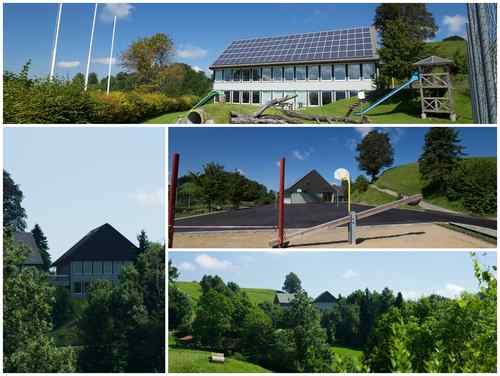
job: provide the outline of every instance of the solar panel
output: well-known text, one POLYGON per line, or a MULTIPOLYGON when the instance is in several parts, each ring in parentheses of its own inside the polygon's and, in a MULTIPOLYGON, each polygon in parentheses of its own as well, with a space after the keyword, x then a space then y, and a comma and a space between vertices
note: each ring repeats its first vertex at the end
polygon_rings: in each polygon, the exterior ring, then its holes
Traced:
POLYGON ((376 51, 372 48, 375 44, 374 35, 370 27, 360 27, 358 28, 290 35, 284 36, 259 38, 233 41, 223 52, 211 66, 216 67, 238 65, 255 65, 267 63, 287 63, 332 60, 353 59, 360 58, 364 59, 372 57, 376 59, 376 51))

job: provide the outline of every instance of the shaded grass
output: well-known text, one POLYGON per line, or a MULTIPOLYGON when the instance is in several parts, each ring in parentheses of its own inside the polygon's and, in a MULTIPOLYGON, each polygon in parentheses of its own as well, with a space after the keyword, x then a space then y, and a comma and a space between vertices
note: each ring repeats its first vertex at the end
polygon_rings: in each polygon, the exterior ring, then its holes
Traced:
POLYGON ((169 348, 168 361, 168 372, 179 373, 269 373, 270 371, 257 365, 243 361, 230 358, 226 358, 224 363, 213 363, 209 362, 210 352, 195 350, 169 348))
MULTIPOLYGON (((247 288, 242 288, 242 291, 246 292, 250 300, 253 304, 257 305, 263 302, 273 302, 276 290, 269 289, 247 288)), ((176 282, 176 286, 183 292, 189 295, 194 302, 197 302, 201 294, 201 287, 198 282, 176 282)))
POLYGON ((356 364, 360 366, 362 362, 362 360, 363 352, 358 350, 351 349, 351 348, 335 346, 332 346, 331 349, 332 352, 343 356, 347 356, 353 359, 353 360, 356 364))

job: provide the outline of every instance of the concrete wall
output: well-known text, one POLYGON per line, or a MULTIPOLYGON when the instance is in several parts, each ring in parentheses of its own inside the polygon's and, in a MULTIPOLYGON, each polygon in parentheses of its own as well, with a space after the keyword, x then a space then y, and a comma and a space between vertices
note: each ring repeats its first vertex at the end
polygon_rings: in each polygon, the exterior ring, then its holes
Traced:
POLYGON ((301 204, 308 203, 321 202, 321 194, 312 194, 303 192, 299 193, 295 192, 291 194, 290 199, 290 203, 293 204, 301 204))

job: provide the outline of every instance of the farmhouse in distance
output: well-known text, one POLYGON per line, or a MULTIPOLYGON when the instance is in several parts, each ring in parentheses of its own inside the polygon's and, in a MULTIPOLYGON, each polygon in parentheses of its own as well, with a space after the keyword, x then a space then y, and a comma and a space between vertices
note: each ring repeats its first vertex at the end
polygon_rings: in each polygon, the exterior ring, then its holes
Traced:
MULTIPOLYGON (((313 305, 320 310, 330 310, 337 304, 337 300, 329 291, 325 291, 313 300, 313 305)), ((286 309, 290 307, 294 298, 295 298, 295 294, 291 293, 277 292, 274 299, 273 303, 281 307, 286 309)))

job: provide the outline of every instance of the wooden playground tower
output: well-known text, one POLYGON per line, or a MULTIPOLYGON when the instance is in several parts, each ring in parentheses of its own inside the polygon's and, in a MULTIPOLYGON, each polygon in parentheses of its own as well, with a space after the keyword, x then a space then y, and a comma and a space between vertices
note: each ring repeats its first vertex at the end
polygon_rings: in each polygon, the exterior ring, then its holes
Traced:
POLYGON ((453 64, 452 60, 447 59, 436 56, 430 56, 413 64, 418 68, 419 78, 419 84, 421 103, 421 115, 422 119, 426 119, 428 114, 448 114, 452 122, 456 121, 456 114, 454 111, 454 107, 452 93, 452 87, 450 75, 450 68, 453 64))

